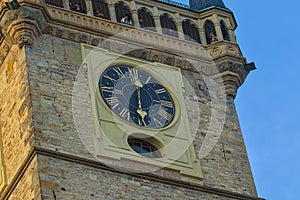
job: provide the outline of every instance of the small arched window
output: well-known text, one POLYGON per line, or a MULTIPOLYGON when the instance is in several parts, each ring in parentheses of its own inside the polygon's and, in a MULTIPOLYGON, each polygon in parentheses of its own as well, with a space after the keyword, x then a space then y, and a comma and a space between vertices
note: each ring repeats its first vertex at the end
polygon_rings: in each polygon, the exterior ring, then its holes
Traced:
POLYGON ((182 20, 183 33, 185 34, 185 38, 186 40, 195 41, 201 44, 199 33, 198 29, 192 21, 188 20, 184 20, 183 22, 182 20))
POLYGON ((60 7, 63 7, 63 1, 61 0, 46 0, 46 3, 52 5, 60 7))
POLYGON ((123 2, 117 2, 115 5, 116 17, 118 22, 124 23, 129 25, 133 25, 132 17, 131 12, 131 11, 128 5, 123 2), (124 21, 125 15, 127 19, 125 20, 124 21))
POLYGON ((175 22, 171 16, 165 13, 160 16, 161 27, 164 29, 162 30, 163 34, 169 35, 174 37, 178 37, 178 34, 175 22))
POLYGON ((70 10, 71 10, 78 12, 87 14, 86 13, 86 5, 84 0, 69 0, 69 4, 70 10))
POLYGON ((147 9, 143 7, 138 10, 138 14, 140 26, 140 28, 144 28, 149 30, 156 31, 154 20, 151 12, 147 9))
POLYGON ((222 19, 220 22, 220 25, 223 37, 224 40, 230 41, 230 37, 229 36, 227 27, 224 21, 222 19))
POLYGON ((211 44, 212 42, 216 41, 216 35, 217 37, 215 29, 214 24, 212 21, 208 20, 207 20, 204 25, 205 32, 207 44, 211 44))
POLYGON ((110 19, 110 13, 109 15, 108 5, 106 1, 104 0, 92 0, 92 4, 94 16, 107 19, 110 19))
POLYGON ((135 138, 129 138, 128 141, 129 146, 136 152, 143 156, 153 158, 158 158, 162 157, 160 152, 156 147, 149 143, 143 140, 135 138))

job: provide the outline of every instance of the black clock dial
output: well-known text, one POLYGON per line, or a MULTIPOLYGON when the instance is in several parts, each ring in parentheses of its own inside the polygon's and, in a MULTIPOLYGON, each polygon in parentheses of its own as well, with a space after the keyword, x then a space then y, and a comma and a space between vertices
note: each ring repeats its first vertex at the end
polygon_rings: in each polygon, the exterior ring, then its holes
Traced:
POLYGON ((99 88, 101 96, 107 105, 116 115, 129 122, 140 127, 159 129, 168 126, 173 121, 175 114, 175 105, 172 96, 164 86, 156 79, 145 71, 130 66, 116 65, 106 69, 101 76, 99 82, 99 88))

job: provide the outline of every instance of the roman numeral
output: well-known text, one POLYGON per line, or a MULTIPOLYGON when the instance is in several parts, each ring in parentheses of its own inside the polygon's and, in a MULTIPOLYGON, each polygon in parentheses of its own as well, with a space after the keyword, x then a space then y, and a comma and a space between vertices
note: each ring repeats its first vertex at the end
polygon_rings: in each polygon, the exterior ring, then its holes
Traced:
POLYGON ((160 101, 158 100, 154 100, 152 101, 160 104, 160 101))
POLYGON ((121 69, 118 67, 112 69, 117 73, 120 78, 123 78, 125 76, 121 69))
POLYGON ((130 118, 130 113, 128 109, 125 108, 124 107, 120 113, 120 116, 127 119, 128 121, 130 118))
POLYGON ((116 107, 117 104, 119 104, 119 99, 118 101, 117 97, 113 97, 115 96, 106 98, 105 99, 108 103, 111 107, 112 106, 116 107))
POLYGON ((111 93, 114 88, 114 87, 105 86, 101 86, 101 91, 106 92, 110 92, 111 93))
POLYGON ((163 88, 159 89, 154 91, 158 94, 160 94, 165 92, 167 91, 163 88))
POLYGON ((148 126, 147 125, 144 119, 138 119, 138 122, 141 127, 143 123, 144 127, 148 126))
POLYGON ((151 79, 151 76, 149 76, 145 83, 146 84, 148 84, 151 79))
POLYGON ((101 86, 101 91, 104 92, 109 92, 115 94, 122 95, 123 94, 121 90, 115 89, 114 87, 106 86, 101 86))
POLYGON ((173 103, 168 101, 162 100, 160 100, 160 104, 163 106, 171 108, 173 108, 173 103))
POLYGON ((115 83, 117 81, 115 79, 107 75, 103 75, 103 77, 108 79, 115 83))
POLYGON ((129 70, 129 71, 131 79, 135 81, 135 80, 139 79, 138 70, 134 68, 130 69, 129 70))
POLYGON ((172 115, 166 111, 162 109, 160 109, 158 113, 161 117, 165 118, 164 119, 169 121, 172 117, 172 115))
POLYGON ((158 126, 162 126, 163 124, 154 117, 151 119, 153 119, 157 127, 158 126))

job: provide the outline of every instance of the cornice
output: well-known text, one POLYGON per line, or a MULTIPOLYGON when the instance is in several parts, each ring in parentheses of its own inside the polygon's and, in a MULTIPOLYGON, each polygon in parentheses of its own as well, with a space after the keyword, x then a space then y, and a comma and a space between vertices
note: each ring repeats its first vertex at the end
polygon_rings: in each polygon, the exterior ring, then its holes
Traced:
POLYGON ((196 191, 201 192, 217 195, 228 198, 246 200, 264 200, 263 198, 255 197, 251 196, 228 191, 207 186, 187 182, 164 177, 152 174, 141 174, 133 173, 120 169, 108 167, 100 162, 85 158, 80 157, 73 155, 52 150, 46 149, 40 147, 36 147, 30 152, 29 152, 28 156, 22 167, 20 169, 11 183, 7 187, 0 198, 5 200, 11 198, 9 196, 18 184, 24 175, 26 171, 35 157, 41 155, 50 157, 74 163, 92 167, 96 169, 108 171, 121 174, 128 175, 133 177, 145 179, 147 180, 184 188, 196 191))

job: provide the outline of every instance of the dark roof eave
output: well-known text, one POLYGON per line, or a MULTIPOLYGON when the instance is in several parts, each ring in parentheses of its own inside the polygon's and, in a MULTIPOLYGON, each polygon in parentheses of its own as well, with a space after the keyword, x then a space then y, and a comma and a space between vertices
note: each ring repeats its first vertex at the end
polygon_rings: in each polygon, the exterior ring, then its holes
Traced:
POLYGON ((232 12, 230 9, 217 6, 209 6, 211 7, 204 8, 200 10, 198 10, 198 12, 202 12, 208 10, 216 8, 222 10, 229 12, 232 12))

